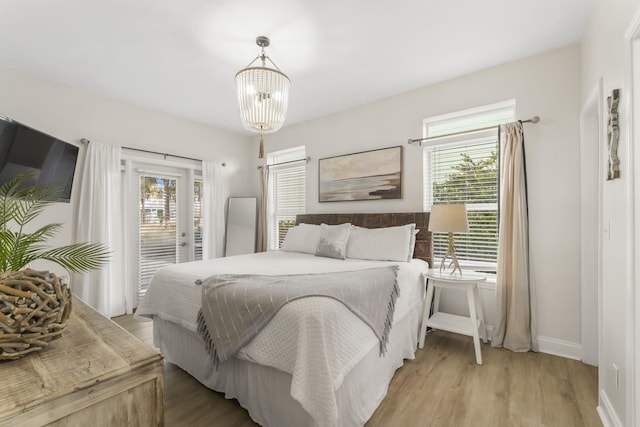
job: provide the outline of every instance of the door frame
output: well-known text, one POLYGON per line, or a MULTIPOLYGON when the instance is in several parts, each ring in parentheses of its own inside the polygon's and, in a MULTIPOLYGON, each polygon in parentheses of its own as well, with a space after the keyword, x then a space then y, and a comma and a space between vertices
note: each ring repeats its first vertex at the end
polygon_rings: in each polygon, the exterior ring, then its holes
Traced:
POLYGON ((635 148, 640 141, 640 118, 636 116, 640 111, 640 8, 638 8, 630 23, 625 35, 627 53, 626 57, 625 80, 628 95, 626 103, 627 135, 629 158, 629 183, 628 187, 630 240, 629 279, 627 286, 627 338, 629 343, 627 351, 628 368, 629 372, 626 391, 627 395, 626 404, 627 409, 625 416, 628 425, 638 425, 640 421, 640 291, 638 287, 640 283, 640 208, 640 200, 636 193, 640 188, 640 174, 636 169, 636 165, 640 165, 640 151, 635 148))
MULTIPOLYGON (((123 174, 122 185, 125 236, 129 236, 125 241, 123 247, 125 276, 127 285, 125 291, 125 305, 126 313, 133 313, 138 304, 138 282, 139 278, 138 261, 139 256, 137 238, 139 231, 137 217, 139 211, 138 186, 139 168, 149 172, 162 174, 165 169, 167 175, 176 176, 185 181, 183 190, 188 198, 194 191, 194 180, 199 176, 198 172, 202 167, 200 162, 192 161, 178 161, 166 160, 162 155, 149 155, 123 150, 122 157, 122 170, 123 174)), ((179 215, 185 218, 184 229, 179 230, 185 232, 185 240, 188 244, 189 248, 193 249, 194 240, 193 219, 193 203, 183 203, 183 207, 179 207, 179 215)), ((183 261, 193 260, 193 250, 187 252, 189 255, 183 261)))
POLYGON ((603 210, 602 202, 603 198, 603 111, 604 107, 602 78, 600 77, 580 111, 580 161, 581 249, 581 326, 582 362, 598 367, 601 353, 602 321, 602 246, 603 210))

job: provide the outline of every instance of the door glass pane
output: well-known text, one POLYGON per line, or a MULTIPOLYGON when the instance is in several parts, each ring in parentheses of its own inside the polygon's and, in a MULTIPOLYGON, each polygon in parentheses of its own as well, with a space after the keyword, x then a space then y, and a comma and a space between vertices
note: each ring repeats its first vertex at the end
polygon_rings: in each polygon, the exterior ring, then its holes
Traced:
POLYGON ((202 260, 202 228, 203 224, 202 211, 202 201, 201 197, 202 193, 202 181, 196 180, 194 183, 193 206, 194 242, 194 260, 202 260))
POLYGON ((139 245, 139 274, 138 297, 142 298, 154 273, 160 268, 167 265, 176 263, 178 254, 177 247, 177 211, 176 201, 177 183, 175 178, 163 176, 141 175, 139 179, 140 190, 139 231, 140 240, 139 245))

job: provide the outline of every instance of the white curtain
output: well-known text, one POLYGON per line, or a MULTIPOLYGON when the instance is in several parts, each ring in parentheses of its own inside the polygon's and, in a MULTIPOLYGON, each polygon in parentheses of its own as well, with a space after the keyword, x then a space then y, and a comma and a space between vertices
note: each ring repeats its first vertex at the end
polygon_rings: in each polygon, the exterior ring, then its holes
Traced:
POLYGON ((122 212, 121 162, 120 147, 91 141, 86 150, 81 181, 76 236, 77 242, 98 242, 106 244, 111 252, 109 264, 101 269, 89 273, 75 274, 72 283, 72 290, 79 298, 105 315, 109 317, 125 314, 125 298, 126 292, 123 265, 123 247, 124 231, 122 212))
POLYGON ((258 252, 263 252, 267 251, 268 237, 267 215, 268 203, 268 183, 269 173, 268 166, 264 165, 261 170, 260 178, 261 180, 261 194, 259 214, 258 235, 258 252))
POLYGON ((210 259, 224 256, 225 217, 224 208, 226 197, 224 193, 224 185, 223 168, 221 164, 208 161, 202 161, 203 185, 203 193, 202 197, 203 207, 203 259, 210 259))
POLYGON ((496 328, 493 335, 492 346, 506 348, 513 351, 521 352, 538 350, 537 337, 537 316, 535 308, 535 292, 531 285, 529 270, 529 244, 525 154, 524 149, 524 135, 521 121, 500 126, 500 218, 497 275, 497 311, 496 328))

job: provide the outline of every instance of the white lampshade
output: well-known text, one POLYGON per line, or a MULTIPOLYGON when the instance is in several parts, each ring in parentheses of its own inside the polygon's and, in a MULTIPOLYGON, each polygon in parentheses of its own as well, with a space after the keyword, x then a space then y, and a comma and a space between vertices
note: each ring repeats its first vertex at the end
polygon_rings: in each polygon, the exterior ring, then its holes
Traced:
POLYGON ((433 232, 468 232, 469 228, 467 214, 466 205, 462 204, 444 204, 440 205, 432 205, 431 210, 428 229, 433 232))
POLYGON ((245 68, 239 71, 235 76, 235 80, 241 119, 245 129, 262 134, 272 133, 280 129, 285 119, 288 105, 290 81, 288 77, 280 71, 273 61, 265 54, 264 48, 269 45, 269 38, 261 36, 256 39, 256 43, 262 48, 261 54, 245 68), (251 66, 259 58, 262 62, 262 66, 251 66), (267 67, 267 60, 272 64, 273 68, 267 67))

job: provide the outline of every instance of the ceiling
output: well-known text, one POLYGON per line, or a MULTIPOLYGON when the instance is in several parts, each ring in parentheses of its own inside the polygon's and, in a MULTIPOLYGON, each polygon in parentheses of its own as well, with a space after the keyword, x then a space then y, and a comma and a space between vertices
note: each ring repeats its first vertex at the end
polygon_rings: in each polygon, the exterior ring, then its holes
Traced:
POLYGON ((1 0, 0 8, 0 65, 32 76, 81 88, 109 97, 242 134, 248 134, 241 126, 235 95, 234 75, 260 53, 255 37, 264 34, 272 40, 267 53, 292 82, 286 126, 329 114, 496 65, 578 42, 585 26, 593 0, 269 0, 1 0))

